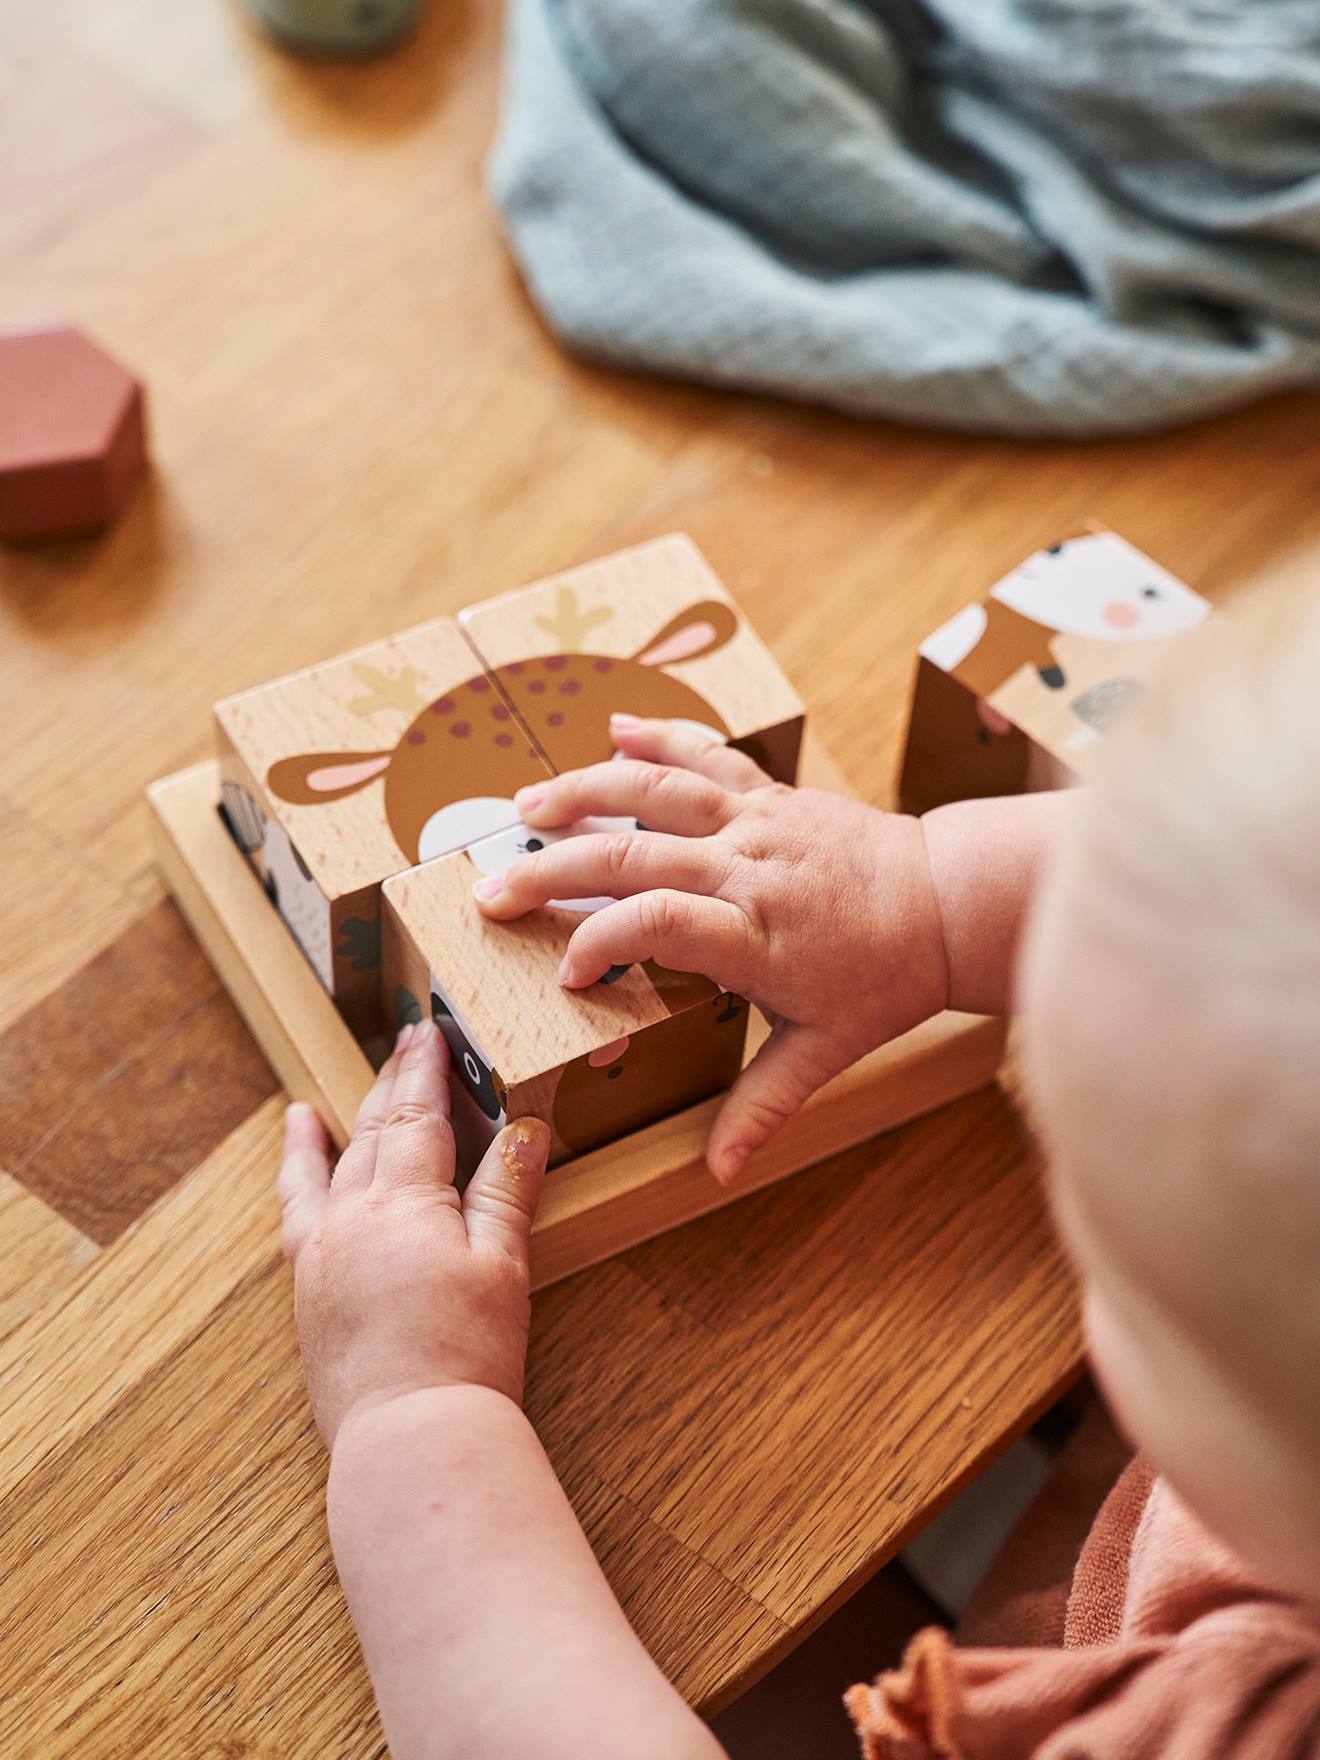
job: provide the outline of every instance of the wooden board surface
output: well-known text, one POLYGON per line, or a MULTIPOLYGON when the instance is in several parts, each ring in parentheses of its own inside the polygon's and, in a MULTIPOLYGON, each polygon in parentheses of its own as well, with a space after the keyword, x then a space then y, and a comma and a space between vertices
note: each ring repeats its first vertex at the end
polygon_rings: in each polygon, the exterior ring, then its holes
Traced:
MULTIPOLYGON (((1250 575, 1320 566, 1317 400, 1295 395, 1189 429, 1123 442, 1049 446, 926 433, 586 368, 567 359, 537 324, 509 267, 479 181, 494 116, 498 15, 464 0, 426 7, 420 36, 402 54, 362 68, 300 66, 262 46, 233 4, 0 0, 0 325, 66 314, 87 325, 148 382, 156 469, 107 539, 0 555, 0 698, 5 706, 3 973, 0 977, 0 1168, 42 1207, 0 1237, 9 1332, 0 1374, 0 1751, 10 1760, 240 1754, 355 1760, 382 1751, 318 1515, 325 1468, 301 1398, 271 1190, 279 1106, 269 1068, 163 889, 153 864, 145 785, 209 755, 208 705, 229 692, 666 530, 690 530, 785 669, 865 797, 887 799, 917 642, 1031 550, 1098 517, 1214 599, 1250 575)), ((992 1089, 547 1291, 535 1303, 528 1405, 625 1606, 662 1665, 697 1703, 724 1701, 860 1580, 1066 1381, 1078 1360, 1074 1306, 1015 1113, 992 1089)))

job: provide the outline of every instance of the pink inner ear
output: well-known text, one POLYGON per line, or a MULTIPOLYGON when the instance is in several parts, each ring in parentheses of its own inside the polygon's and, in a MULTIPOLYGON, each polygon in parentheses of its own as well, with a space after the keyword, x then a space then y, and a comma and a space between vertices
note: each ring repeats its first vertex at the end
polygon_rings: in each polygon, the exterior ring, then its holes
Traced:
POLYGON ((587 1059, 589 1066, 596 1068, 604 1067, 618 1060, 627 1050, 630 1043, 630 1037, 623 1038, 602 1046, 589 1053, 587 1059))
POLYGON ((717 632, 714 625, 708 621, 700 621, 683 628, 638 656, 639 664, 651 666, 663 666, 694 657, 712 647, 717 639, 717 632))
POLYGON ((307 774, 306 782, 308 787, 315 792, 331 792, 353 787, 368 780, 384 771, 390 762, 390 755, 386 754, 355 762, 323 767, 307 774))

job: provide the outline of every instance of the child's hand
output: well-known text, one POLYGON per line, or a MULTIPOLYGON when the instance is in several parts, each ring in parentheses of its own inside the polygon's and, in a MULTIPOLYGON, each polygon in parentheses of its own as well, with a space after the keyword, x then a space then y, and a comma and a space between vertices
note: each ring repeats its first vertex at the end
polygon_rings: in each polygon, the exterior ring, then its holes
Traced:
POLYGON ((599 764, 524 790, 517 799, 521 816, 531 828, 558 828, 596 814, 633 817, 644 830, 564 839, 477 884, 477 896, 485 915, 509 920, 553 899, 607 895, 618 901, 585 918, 571 937, 560 980, 575 989, 597 982, 612 966, 647 961, 702 974, 759 1005, 772 1021, 772 1036, 732 1088, 712 1131, 707 1160, 716 1178, 732 1179, 750 1154, 820 1086, 865 1053, 944 1008, 948 985, 940 910, 919 821, 871 808, 841 796, 775 784, 749 758, 680 723, 613 718, 615 745, 630 759, 599 764))
POLYGON ((424 1388, 462 1384, 489 1387, 520 1401, 529 1316, 528 1241, 545 1169, 550 1134, 539 1119, 515 1120, 499 1134, 461 1199, 454 1187, 454 1143, 448 1119, 447 1049, 440 1033, 428 1022, 406 1029, 358 1113, 352 1140, 332 1172, 330 1141, 317 1115, 304 1104, 289 1107, 279 1184, 285 1250, 295 1270, 297 1323, 309 1395, 322 1437, 331 1449, 347 1415, 424 1388))

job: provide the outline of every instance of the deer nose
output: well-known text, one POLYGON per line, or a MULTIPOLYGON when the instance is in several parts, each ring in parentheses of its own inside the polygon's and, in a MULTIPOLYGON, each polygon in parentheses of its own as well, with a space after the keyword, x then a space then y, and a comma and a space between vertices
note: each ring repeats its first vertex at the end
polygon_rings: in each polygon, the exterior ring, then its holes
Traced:
POLYGON ((1130 604, 1120 601, 1114 601, 1105 605, 1102 611, 1102 618, 1112 629, 1125 630, 1135 627, 1140 621, 1139 612, 1130 604))

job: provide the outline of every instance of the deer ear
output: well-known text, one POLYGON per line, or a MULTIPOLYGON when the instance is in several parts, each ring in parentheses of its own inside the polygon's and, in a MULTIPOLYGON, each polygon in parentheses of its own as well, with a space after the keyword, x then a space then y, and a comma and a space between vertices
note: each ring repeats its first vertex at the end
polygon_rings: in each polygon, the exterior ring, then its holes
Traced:
POLYGON ((304 754, 280 760, 269 768, 266 779, 267 786, 276 797, 290 804, 307 805, 327 803, 356 792, 385 771, 393 755, 393 749, 382 752, 333 752, 304 754))
POLYGON ((706 601, 686 608, 659 631, 634 657, 637 663, 649 666, 665 666, 711 653, 726 645, 738 629, 737 615, 731 607, 719 601, 706 601))

